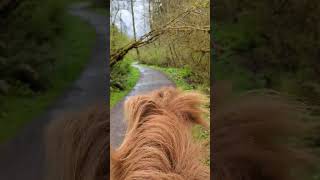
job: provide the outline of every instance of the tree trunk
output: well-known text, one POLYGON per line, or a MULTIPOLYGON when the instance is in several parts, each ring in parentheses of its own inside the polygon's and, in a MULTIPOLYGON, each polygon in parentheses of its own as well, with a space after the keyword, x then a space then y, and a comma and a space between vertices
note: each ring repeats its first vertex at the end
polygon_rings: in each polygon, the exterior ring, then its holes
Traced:
POLYGON ((152 0, 149 0, 148 6, 150 7, 148 7, 149 13, 149 20, 150 30, 153 30, 152 21, 152 15, 151 6, 152 0))
MULTIPOLYGON (((132 17, 133 29, 134 41, 136 41, 137 40, 136 35, 135 21, 134 14, 134 7, 133 0, 131 0, 131 7, 132 17)), ((138 48, 134 48, 136 49, 137 57, 139 60, 140 58, 140 54, 138 48)))

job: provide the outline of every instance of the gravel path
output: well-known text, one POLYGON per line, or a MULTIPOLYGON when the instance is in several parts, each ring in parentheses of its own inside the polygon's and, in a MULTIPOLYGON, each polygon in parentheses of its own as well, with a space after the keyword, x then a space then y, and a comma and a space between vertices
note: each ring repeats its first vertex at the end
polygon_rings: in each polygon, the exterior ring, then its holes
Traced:
POLYGON ((106 57, 108 57, 107 42, 109 42, 109 31, 107 21, 107 17, 86 10, 87 4, 78 4, 70 8, 70 13, 76 16, 78 16, 89 22, 96 30, 96 43, 93 49, 91 58, 86 68, 83 72, 80 77, 72 86, 69 90, 65 93, 39 117, 35 119, 28 125, 15 137, 4 144, 0 145, 0 180, 44 180, 45 167, 44 144, 43 140, 44 136, 44 129, 49 122, 60 114, 70 111, 76 111, 83 107, 87 106, 96 102, 105 100, 105 96, 107 93, 107 89, 106 73, 108 69, 106 65, 106 57))
POLYGON ((150 68, 135 64, 134 66, 139 69, 140 73, 140 78, 135 86, 131 92, 111 110, 110 117, 110 143, 112 147, 113 148, 117 148, 122 142, 125 134, 126 126, 123 115, 123 106, 124 102, 127 97, 132 96, 150 91, 166 86, 175 86, 173 82, 168 79, 167 76, 160 72, 150 68))

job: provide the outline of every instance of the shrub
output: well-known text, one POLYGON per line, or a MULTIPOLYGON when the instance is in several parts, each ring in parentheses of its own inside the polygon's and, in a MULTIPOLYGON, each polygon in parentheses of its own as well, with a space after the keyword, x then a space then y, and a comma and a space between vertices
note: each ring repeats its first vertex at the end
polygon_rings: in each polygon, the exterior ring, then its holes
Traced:
POLYGON ((45 90, 50 84, 49 77, 52 67, 56 58, 55 45, 57 37, 61 34, 64 21, 64 8, 65 2, 61 0, 46 0, 42 1, 32 0, 21 2, 16 8, 11 11, 1 24, 6 23, 8 28, 1 28, 0 31, 1 36, 0 45, 0 58, 1 70, 0 74, 5 80, 11 84, 15 84, 13 87, 17 87, 16 86, 15 82, 19 81, 22 87, 23 88, 28 87, 33 91, 45 90))
POLYGON ((119 62, 112 68, 110 76, 110 85, 113 90, 118 90, 120 91, 126 89, 127 84, 126 83, 127 77, 129 73, 130 67, 131 62, 128 60, 124 60, 119 62))

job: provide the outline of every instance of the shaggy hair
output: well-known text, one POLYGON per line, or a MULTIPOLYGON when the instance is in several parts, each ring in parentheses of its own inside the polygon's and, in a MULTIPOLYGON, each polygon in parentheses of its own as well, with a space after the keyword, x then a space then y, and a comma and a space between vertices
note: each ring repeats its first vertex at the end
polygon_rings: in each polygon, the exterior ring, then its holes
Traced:
POLYGON ((204 111, 201 107, 205 101, 204 96, 193 92, 183 92, 174 88, 169 87, 154 91, 148 94, 130 97, 125 103, 125 115, 128 127, 124 140, 120 147, 111 153, 111 179, 117 180, 138 179, 144 179, 183 180, 187 179, 192 180, 202 180, 209 179, 209 168, 200 161, 203 157, 201 146, 193 141, 191 134, 191 127, 195 124, 200 124, 208 128, 208 125, 202 117, 204 111))
MULTIPOLYGON (((214 96, 212 109, 211 144, 211 175, 213 179, 222 180, 289 180, 298 179, 300 174, 309 168, 309 159, 314 158, 308 154, 303 144, 297 143, 309 133, 307 131, 311 128, 306 125, 308 121, 302 121, 306 113, 305 106, 299 103, 285 99, 274 93, 251 93, 235 98, 230 95, 228 88, 212 88, 214 96)), ((195 123, 208 127, 202 116, 203 111, 201 107, 205 100, 202 95, 190 92, 182 92, 173 88, 166 88, 143 95, 131 97, 125 102, 125 111, 128 127, 124 141, 120 147, 111 153, 111 178, 115 180, 134 179, 160 179, 175 180, 209 179, 209 169, 200 162, 203 155, 201 146, 192 140, 190 129, 195 123)), ((98 180, 109 179, 109 113, 104 106, 96 106, 80 113, 64 117, 60 120, 54 121, 49 125, 47 134, 48 180, 98 180)), ((306 179, 305 173, 303 175, 301 179, 306 179)))
POLYGON ((231 85, 229 88, 219 85, 220 89, 215 89, 215 106, 213 118, 213 129, 211 134, 213 139, 211 155, 213 179, 234 180, 283 180, 306 179, 308 171, 312 168, 312 158, 305 145, 301 143, 304 137, 310 134, 312 126, 304 118, 307 113, 306 106, 289 98, 285 98, 274 92, 270 91, 252 92, 236 97, 232 97, 231 85))
POLYGON ((46 178, 49 180, 106 180, 109 176, 109 112, 105 105, 97 105, 84 110, 79 113, 72 113, 52 122, 47 129, 46 147, 47 157, 47 173, 46 178))

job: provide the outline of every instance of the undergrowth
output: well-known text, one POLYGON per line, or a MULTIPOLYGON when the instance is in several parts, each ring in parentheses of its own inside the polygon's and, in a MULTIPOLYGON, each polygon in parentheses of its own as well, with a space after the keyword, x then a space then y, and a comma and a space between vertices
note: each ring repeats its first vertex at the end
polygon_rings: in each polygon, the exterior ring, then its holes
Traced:
POLYGON ((125 59, 114 66, 111 72, 111 76, 110 97, 110 108, 111 108, 115 105, 129 93, 135 85, 139 79, 140 75, 140 73, 138 69, 132 66, 133 61, 126 59, 125 59))
MULTIPOLYGON (((95 30, 82 20, 77 17, 62 13, 58 24, 55 24, 59 30, 58 34, 48 36, 51 45, 43 48, 50 48, 43 52, 43 55, 39 56, 39 60, 42 58, 48 63, 43 65, 43 72, 46 72, 40 82, 44 84, 46 88, 40 91, 31 89, 28 83, 18 80, 12 81, 16 83, 11 84, 8 93, 0 95, 0 106, 1 110, 0 115, 0 142, 4 141, 12 136, 26 124, 44 111, 80 74, 87 63, 91 53, 91 49, 95 40, 95 30), (48 59, 45 59, 50 54, 55 54, 48 59), (53 57, 52 61, 49 59, 53 57)), ((54 14, 53 18, 58 18, 58 14, 54 14)), ((31 53, 33 52, 26 51, 26 53, 31 53)), ((39 28, 43 28, 45 27, 37 26, 39 28)), ((66 7, 60 7, 63 9, 66 7)))

